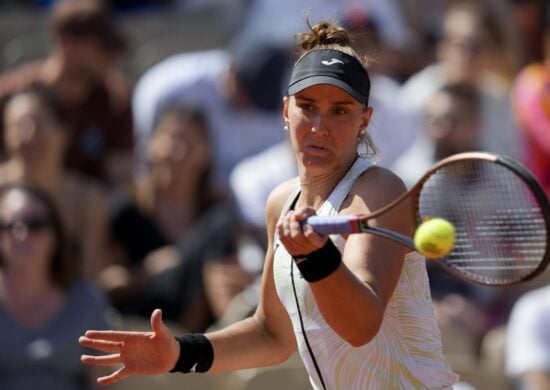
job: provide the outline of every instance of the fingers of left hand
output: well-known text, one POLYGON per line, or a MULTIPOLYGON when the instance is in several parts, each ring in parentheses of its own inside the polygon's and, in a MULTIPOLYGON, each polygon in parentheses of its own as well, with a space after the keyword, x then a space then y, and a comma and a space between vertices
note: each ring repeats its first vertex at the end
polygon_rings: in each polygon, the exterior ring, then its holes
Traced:
POLYGON ((122 363, 121 359, 120 354, 112 354, 110 355, 99 356, 83 355, 81 357, 81 362, 89 365, 104 366, 110 366, 122 363))
POLYGON ((123 367, 118 370, 114 372, 110 375, 98 378, 97 383, 101 384, 102 385, 109 385, 121 380, 130 375, 130 374, 129 370, 125 367, 123 367))
POLYGON ((111 341, 99 340, 90 339, 84 336, 79 338, 79 343, 84 346, 105 352, 120 352, 120 351, 124 344, 123 342, 115 342, 111 341))

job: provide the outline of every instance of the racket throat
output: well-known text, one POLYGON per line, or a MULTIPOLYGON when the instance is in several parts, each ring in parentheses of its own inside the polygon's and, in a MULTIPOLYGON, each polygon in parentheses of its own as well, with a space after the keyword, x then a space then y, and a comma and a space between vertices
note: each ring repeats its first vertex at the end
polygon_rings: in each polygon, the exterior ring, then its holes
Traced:
POLYGON ((365 224, 367 223, 362 223, 363 227, 362 226, 363 230, 368 230, 369 233, 377 235, 391 240, 396 241, 407 247, 411 249, 416 250, 413 240, 409 237, 403 234, 393 231, 379 227, 375 227, 365 224))

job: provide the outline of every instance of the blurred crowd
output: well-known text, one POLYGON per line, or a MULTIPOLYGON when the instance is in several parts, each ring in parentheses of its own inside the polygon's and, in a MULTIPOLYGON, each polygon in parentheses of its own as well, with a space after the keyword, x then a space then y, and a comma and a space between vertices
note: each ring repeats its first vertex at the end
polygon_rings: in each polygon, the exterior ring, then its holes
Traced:
MULTIPOLYGON (((374 112, 369 130, 378 150, 376 163, 394 170, 410 187, 436 161, 459 152, 483 150, 515 158, 532 171, 545 191, 550 195, 550 7, 545 0, 297 0, 283 3, 272 0, 212 0, 116 1, 82 0, 32 1, 0 0, 0 342, 4 347, 0 359, 0 389, 38 388, 66 389, 93 388, 90 373, 80 364, 77 338, 85 329, 110 328, 129 318, 148 318, 154 308, 163 308, 165 318, 185 331, 198 332, 240 320, 256 308, 266 240, 264 207, 268 194, 278 183, 298 174, 280 112, 291 65, 296 58, 295 33, 320 20, 337 21, 354 33, 356 49, 369 58, 374 112), (20 29, 30 14, 29 32, 20 29)), ((463 282, 430 264, 429 269, 434 306, 450 363, 475 385, 473 370, 488 372, 502 388, 550 389, 550 319, 549 270, 533 282, 506 288, 487 288, 463 282)))

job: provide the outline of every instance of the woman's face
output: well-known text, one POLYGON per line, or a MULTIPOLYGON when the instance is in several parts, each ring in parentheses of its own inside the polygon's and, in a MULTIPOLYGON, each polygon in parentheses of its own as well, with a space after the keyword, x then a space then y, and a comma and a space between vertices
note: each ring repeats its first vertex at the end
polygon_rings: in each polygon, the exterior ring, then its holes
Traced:
POLYGON ((41 163, 51 159, 59 158, 63 155, 64 133, 59 123, 48 108, 46 104, 41 101, 39 97, 31 94, 24 94, 15 97, 6 105, 5 112, 5 139, 7 151, 10 156, 19 156, 28 162, 41 163))
POLYGON ((42 268, 44 272, 48 272, 49 262, 53 253, 55 239, 53 229, 45 207, 39 201, 19 190, 15 189, 7 192, 0 200, 0 251, 5 267, 19 268, 24 267, 42 268))
POLYGON ((74 73, 74 75, 93 84, 102 83, 111 71, 116 67, 120 60, 120 56, 106 49, 102 43, 98 39, 91 37, 73 37, 65 39, 65 52, 71 61, 71 69, 74 73))
POLYGON ((210 151, 208 141, 198 125, 188 120, 184 120, 175 115, 166 115, 159 123, 151 140, 149 151, 149 158, 152 170, 156 174, 162 173, 163 177, 167 175, 166 179, 174 180, 179 177, 185 180, 189 180, 201 176, 205 169, 210 163, 210 151))
POLYGON ((427 132, 429 137, 436 143, 438 147, 445 155, 449 155, 473 150, 477 149, 478 139, 478 121, 471 109, 464 100, 445 92, 438 92, 432 99, 426 110, 427 122, 427 132))
POLYGON ((305 167, 310 169, 318 167, 347 167, 357 154, 358 140, 359 134, 365 130, 370 120, 372 109, 367 108, 342 89, 328 84, 321 84, 307 88, 292 96, 285 98, 284 109, 284 116, 289 125, 291 141, 298 159, 305 167))
POLYGON ((467 12, 459 11, 448 16, 444 26, 444 38, 438 48, 438 56, 440 61, 444 67, 449 81, 454 82, 468 82, 475 81, 475 78, 483 68, 484 64, 485 58, 490 50, 487 43, 488 39, 478 19, 467 12))

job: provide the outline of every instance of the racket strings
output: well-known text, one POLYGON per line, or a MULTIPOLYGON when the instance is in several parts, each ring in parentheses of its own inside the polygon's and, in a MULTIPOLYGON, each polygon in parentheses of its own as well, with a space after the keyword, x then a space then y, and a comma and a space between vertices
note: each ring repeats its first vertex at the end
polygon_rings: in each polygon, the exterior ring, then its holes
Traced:
POLYGON ((501 165, 484 160, 460 161, 441 167, 424 183, 419 196, 419 217, 423 219, 429 217, 442 217, 448 219, 456 227, 456 240, 453 251, 442 261, 453 270, 483 284, 504 284, 513 283, 525 279, 537 270, 546 253, 547 241, 546 222, 538 201, 525 181, 513 171, 501 165))

